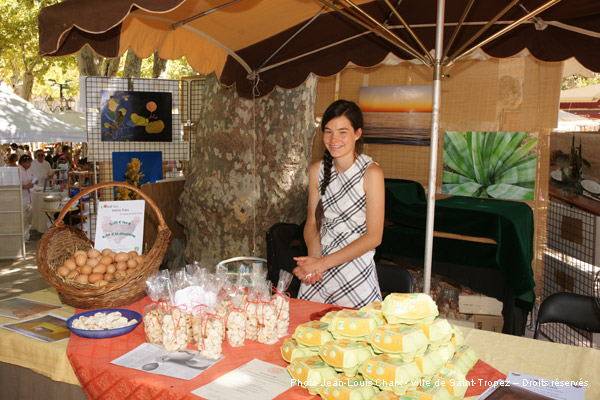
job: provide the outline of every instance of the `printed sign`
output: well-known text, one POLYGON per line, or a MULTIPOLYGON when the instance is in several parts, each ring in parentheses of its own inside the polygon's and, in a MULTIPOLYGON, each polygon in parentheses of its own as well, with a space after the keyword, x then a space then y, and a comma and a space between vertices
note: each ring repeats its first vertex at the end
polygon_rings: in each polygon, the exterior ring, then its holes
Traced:
POLYGON ((95 237, 95 247, 100 250, 108 248, 116 252, 127 252, 134 250, 140 254, 142 251, 144 226, 144 218, 145 200, 130 200, 128 201, 116 201, 100 202, 97 218, 97 225, 95 237))

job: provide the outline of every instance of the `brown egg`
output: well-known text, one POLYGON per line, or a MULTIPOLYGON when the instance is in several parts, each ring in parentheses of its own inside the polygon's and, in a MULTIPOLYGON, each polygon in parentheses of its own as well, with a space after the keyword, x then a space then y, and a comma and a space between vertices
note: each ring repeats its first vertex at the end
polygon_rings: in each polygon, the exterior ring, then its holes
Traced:
POLYGON ((106 281, 110 281, 114 279, 114 274, 112 273, 105 273, 103 277, 104 280, 106 281))
POLYGON ((91 248, 87 253, 88 258, 93 259, 98 258, 101 254, 99 250, 91 248))
POLYGON ((128 268, 135 269, 138 265, 137 261, 134 259, 129 259, 126 263, 128 268))
POLYGON ((82 255, 87 256, 87 252, 83 250, 79 250, 75 252, 73 255, 75 258, 80 255, 82 255))
POLYGON ((73 270, 72 272, 71 270, 67 276, 68 278, 72 278, 73 279, 80 275, 80 272, 77 270, 73 270))
POLYGON ((114 258, 115 257, 117 253, 113 251, 111 251, 108 255, 114 258))
POLYGON ((113 263, 113 258, 111 256, 107 255, 105 256, 104 256, 100 259, 100 263, 107 265, 113 263))
POLYGON ((116 271, 116 266, 115 264, 111 264, 107 266, 106 273, 114 274, 116 271))
POLYGON ((90 275, 92 272, 92 268, 91 266, 86 264, 82 267, 81 268, 81 274, 90 275))
POLYGON ((100 273, 98 274, 103 274, 105 273, 107 269, 107 265, 103 264, 99 264, 94 267, 92 271, 94 273, 92 274, 100 273))
POLYGON ((90 258, 92 259, 88 259, 87 265, 92 266, 90 267, 95 267, 99 262, 100 258, 90 258))
POLYGON ((123 262, 118 262, 116 265, 116 270, 119 271, 124 271, 128 268, 127 263, 123 262))
POLYGON ((134 258, 138 265, 141 265, 144 261, 144 257, 142 256, 138 256, 134 258))
POLYGON ((75 277, 75 281, 82 284, 87 284, 88 282, 88 275, 77 275, 79 276, 75 277))
POLYGON ((124 252, 119 252, 121 253, 116 254, 114 258, 115 261, 118 262, 126 262, 129 258, 129 254, 124 252))
POLYGON ((56 272, 61 276, 65 277, 66 276, 71 272, 67 267, 63 266, 62 266, 58 268, 57 268, 56 272))
POLYGON ((131 257, 132 257, 138 256, 138 253, 136 251, 132 250, 133 251, 129 251, 128 253, 130 256, 131 257))
POLYGON ((103 274, 101 273, 91 273, 93 274, 89 275, 88 280, 89 283, 93 284, 103 279, 103 274))
POLYGON ((106 256, 113 250, 106 248, 101 251, 102 256, 106 256))
POLYGON ((120 279, 126 276, 126 272, 117 270, 114 275, 116 279, 120 279))
POLYGON ((125 271, 128 275, 131 274, 135 273, 137 271, 134 269, 130 269, 132 268, 128 269, 125 271))
POLYGON ((77 266, 84 266, 87 262, 87 256, 81 254, 76 256, 75 261, 77 266))
POLYGON ((74 269, 78 266, 77 265, 74 260, 70 259, 67 260, 66 259, 63 265, 71 271, 76 270, 74 269))

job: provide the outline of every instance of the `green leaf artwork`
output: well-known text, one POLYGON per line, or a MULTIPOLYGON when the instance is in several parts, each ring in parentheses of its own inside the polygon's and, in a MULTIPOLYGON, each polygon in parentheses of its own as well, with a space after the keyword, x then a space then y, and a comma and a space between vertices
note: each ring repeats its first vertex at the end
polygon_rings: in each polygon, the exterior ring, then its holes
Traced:
POLYGON ((486 197, 519 200, 534 200, 534 194, 537 159, 536 149, 537 143, 537 136, 524 132, 469 132, 450 131, 444 132, 443 153, 443 160, 444 166, 442 180, 442 193, 446 194, 479 197, 486 197))

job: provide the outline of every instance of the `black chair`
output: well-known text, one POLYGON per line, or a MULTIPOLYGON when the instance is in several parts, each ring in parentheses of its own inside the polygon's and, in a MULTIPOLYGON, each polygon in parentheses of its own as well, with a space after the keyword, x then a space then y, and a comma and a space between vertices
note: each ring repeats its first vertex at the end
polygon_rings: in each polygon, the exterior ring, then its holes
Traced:
POLYGON ((398 265, 378 263, 376 265, 380 289, 382 292, 405 293, 412 293, 414 289, 414 277, 403 267, 398 265))
POLYGON ((555 293, 544 299, 540 306, 536 323, 534 334, 534 340, 539 337, 540 324, 552 322, 563 323, 575 328, 591 332, 600 333, 600 311, 597 306, 594 297, 566 292, 555 293))

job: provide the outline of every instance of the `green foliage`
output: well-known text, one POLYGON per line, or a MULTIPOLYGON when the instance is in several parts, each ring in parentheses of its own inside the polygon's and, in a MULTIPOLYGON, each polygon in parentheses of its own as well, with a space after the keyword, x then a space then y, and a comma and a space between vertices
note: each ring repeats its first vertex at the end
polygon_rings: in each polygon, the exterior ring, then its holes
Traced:
POLYGON ((583 87, 591 85, 600 83, 600 74, 597 74, 593 77, 586 77, 579 75, 574 75, 567 77, 563 78, 561 90, 565 90, 575 88, 583 87))
POLYGON ((528 138, 526 132, 444 132, 444 163, 442 193, 458 195, 525 200, 533 200, 536 171, 536 157, 535 148, 537 144, 537 138, 528 138))

